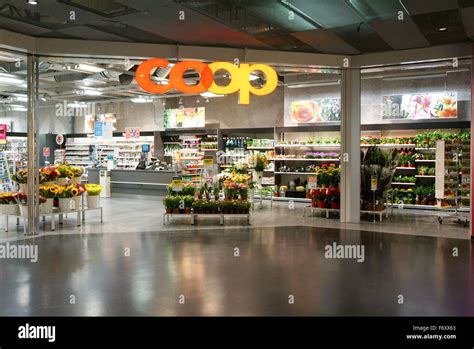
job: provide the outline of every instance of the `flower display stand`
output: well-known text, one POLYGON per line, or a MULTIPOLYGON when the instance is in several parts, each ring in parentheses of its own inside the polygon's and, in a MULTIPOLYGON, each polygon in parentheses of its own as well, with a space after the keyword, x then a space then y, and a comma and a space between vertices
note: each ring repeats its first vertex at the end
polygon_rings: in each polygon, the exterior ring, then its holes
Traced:
POLYGON ((170 218, 175 217, 173 216, 180 217, 191 217, 191 225, 195 225, 197 217, 214 217, 219 218, 219 224, 224 226, 225 218, 228 217, 245 217, 247 220, 247 225, 251 225, 250 217, 250 213, 241 213, 233 214, 215 213, 211 214, 205 213, 201 213, 197 214, 193 213, 185 214, 187 213, 168 213, 164 212, 163 215, 163 226, 170 222, 170 218))
MULTIPOLYGON (((83 208, 76 210, 72 210, 67 213, 62 212, 55 207, 52 212, 48 213, 40 213, 40 217, 42 217, 42 222, 46 222, 46 217, 51 217, 51 230, 55 232, 56 226, 56 217, 58 217, 58 222, 61 226, 64 221, 64 216, 76 214, 76 224, 78 227, 81 226, 81 222, 85 220, 85 212, 88 211, 98 210, 100 213, 100 223, 103 223, 103 210, 101 206, 97 208, 83 208)), ((27 222, 28 218, 23 216, 20 214, 13 215, 5 215, 5 232, 8 232, 9 226, 9 217, 16 218, 16 225, 18 226, 22 218, 23 222, 23 227, 24 235, 27 235, 27 222)))
MULTIPOLYGON (((309 206, 305 206, 303 210, 303 217, 308 217, 315 214, 316 213, 325 213, 326 218, 328 219, 331 212, 334 212, 340 214, 340 209, 325 208, 321 208, 309 206), (309 210, 309 214, 307 213, 309 210)), ((370 214, 374 215, 379 216, 379 221, 382 222, 384 214, 386 219, 387 217, 388 219, 388 210, 384 209, 384 210, 377 211, 367 210, 361 210, 360 213, 363 214, 370 214)))

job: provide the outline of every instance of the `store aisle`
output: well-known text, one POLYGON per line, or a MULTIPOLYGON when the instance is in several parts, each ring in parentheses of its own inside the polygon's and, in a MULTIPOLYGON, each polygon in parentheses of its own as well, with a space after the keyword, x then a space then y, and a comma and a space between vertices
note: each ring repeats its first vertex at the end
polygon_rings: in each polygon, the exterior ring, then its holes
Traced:
POLYGON ((11 259, 0 262, 0 315, 279 315, 424 315, 451 316, 474 315, 474 306, 471 297, 474 284, 470 275, 472 268, 471 241, 371 233, 295 226, 291 228, 251 228, 172 232, 164 234, 92 234, 64 236, 43 236, 21 242, 38 246, 38 262, 11 259), (325 253, 332 243, 365 246, 360 264, 356 259, 327 259, 325 253), (459 248, 459 257, 451 257, 453 247, 459 248), (403 296, 403 304, 399 304, 399 296, 403 296))

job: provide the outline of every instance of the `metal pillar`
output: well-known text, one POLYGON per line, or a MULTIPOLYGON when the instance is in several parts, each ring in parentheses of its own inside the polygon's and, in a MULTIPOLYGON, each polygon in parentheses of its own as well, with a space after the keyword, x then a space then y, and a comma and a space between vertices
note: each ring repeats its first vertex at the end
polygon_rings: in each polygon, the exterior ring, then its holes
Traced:
POLYGON ((341 87, 341 105, 342 109, 341 132, 341 165, 342 169, 341 178, 341 222, 347 222, 356 223, 360 221, 360 125, 361 121, 360 108, 361 99, 360 78, 360 69, 344 69, 342 72, 341 87))
POLYGON ((38 195, 39 177, 37 172, 39 160, 37 144, 37 117, 36 108, 38 92, 38 58, 33 55, 28 55, 27 60, 27 92, 28 100, 27 123, 27 144, 28 154, 27 175, 28 219, 27 234, 34 235, 38 233, 39 221, 39 210, 38 195))

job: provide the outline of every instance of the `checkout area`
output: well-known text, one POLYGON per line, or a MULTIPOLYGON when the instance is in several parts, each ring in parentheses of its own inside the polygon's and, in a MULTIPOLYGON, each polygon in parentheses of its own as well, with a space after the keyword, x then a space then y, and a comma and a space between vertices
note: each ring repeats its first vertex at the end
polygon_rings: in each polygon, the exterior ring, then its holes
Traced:
POLYGON ((176 171, 172 170, 138 170, 110 169, 112 170, 89 168, 88 170, 88 181, 91 183, 100 183, 105 188, 109 187, 110 182, 110 194, 118 193, 123 194, 148 195, 158 195, 156 196, 166 195, 168 185, 176 174, 176 171))

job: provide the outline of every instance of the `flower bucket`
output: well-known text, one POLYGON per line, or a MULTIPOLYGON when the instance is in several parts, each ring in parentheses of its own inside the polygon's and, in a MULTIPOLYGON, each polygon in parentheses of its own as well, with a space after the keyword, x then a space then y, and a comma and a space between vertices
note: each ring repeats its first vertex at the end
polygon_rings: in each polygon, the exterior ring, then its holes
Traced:
MULTIPOLYGON (((100 207, 99 206, 100 200, 100 195, 94 195, 92 196, 88 195, 87 198, 87 205, 89 209, 96 208, 100 207)), ((168 212, 168 209, 167 208, 167 213, 172 213, 170 212, 172 211, 168 212)))
POLYGON ((82 176, 78 177, 74 177, 70 179, 71 183, 74 184, 81 184, 82 178, 82 176))
POLYGON ((59 206, 60 210, 62 213, 66 213, 71 212, 71 198, 59 198, 59 206))
POLYGON ((57 178, 56 183, 58 184, 56 185, 64 186, 68 185, 68 179, 65 177, 60 177, 62 178, 57 178))
POLYGON ((323 200, 318 200, 317 203, 318 208, 326 208, 326 202, 323 200))
POLYGON ((19 205, 20 211, 20 215, 23 217, 28 217, 28 206, 26 205, 19 205))
POLYGON ((79 210, 81 206, 81 198, 83 197, 79 196, 76 196, 72 198, 73 205, 73 209, 75 210, 79 210))
POLYGON ((54 198, 47 198, 45 203, 40 204, 40 213, 44 214, 48 214, 52 213, 53 208, 54 204, 54 198))
POLYGON ((6 215, 18 215, 19 211, 18 205, 16 204, 0 204, 0 213, 6 215))
POLYGON ((26 193, 27 191, 27 184, 25 183, 20 183, 19 186, 19 191, 23 193, 26 193))

